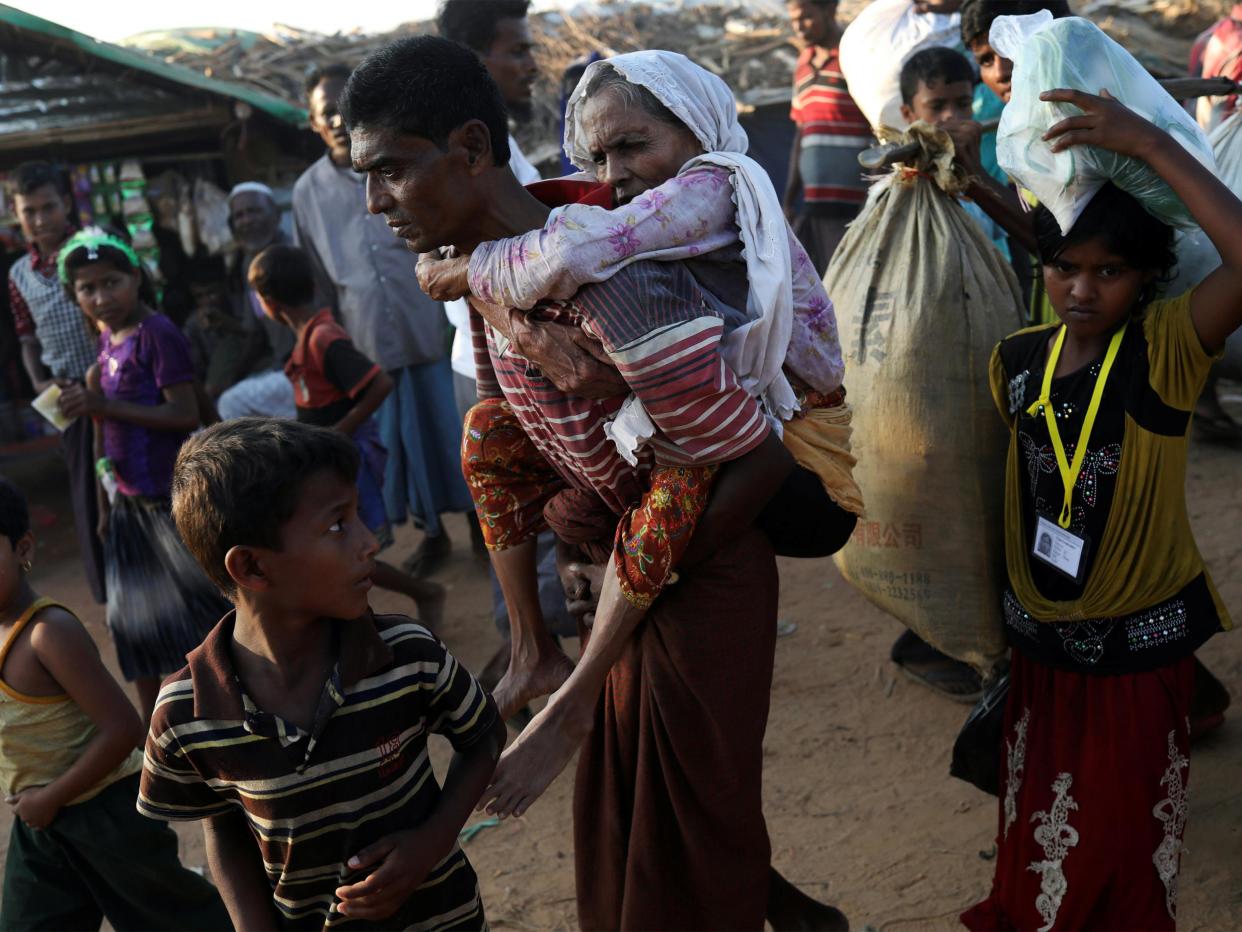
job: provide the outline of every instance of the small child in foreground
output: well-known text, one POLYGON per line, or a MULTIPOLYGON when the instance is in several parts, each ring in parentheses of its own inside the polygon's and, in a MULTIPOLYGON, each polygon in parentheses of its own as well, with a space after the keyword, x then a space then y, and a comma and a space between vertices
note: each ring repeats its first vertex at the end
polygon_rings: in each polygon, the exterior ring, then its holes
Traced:
POLYGON ((161 690, 148 741, 138 810, 153 819, 203 820, 209 862, 237 929, 376 928, 481 929, 487 926, 474 872, 457 843, 458 833, 488 783, 505 740, 505 728, 486 692, 427 629, 402 615, 373 616, 367 603, 378 545, 358 514, 358 451, 351 439, 335 431, 286 420, 243 418, 212 426, 188 440, 177 459, 172 508, 179 531, 201 566, 236 605, 161 690), (426 746, 432 732, 446 736, 456 751, 441 789, 431 769, 426 746))
MULTIPOLYGON (((298 422, 331 428, 353 439, 360 452, 358 483, 360 517, 380 542, 381 551, 393 542, 382 491, 387 455, 372 415, 393 390, 392 378, 357 349, 344 329, 336 322, 330 309, 314 307, 315 281, 310 259, 301 248, 278 244, 262 251, 252 262, 247 277, 267 317, 293 330, 297 341, 283 369, 293 387, 298 422)), ((438 583, 416 578, 382 561, 377 561, 373 583, 384 589, 400 592, 417 602, 420 622, 433 629, 439 626, 447 591, 438 583)))
POLYGON ((176 835, 167 827, 143 818, 134 809, 142 765, 140 720, 125 694, 103 665, 96 646, 78 618, 52 599, 40 597, 29 582, 35 548, 26 502, 16 487, 0 478, 0 752, 0 786, 15 814, 5 859, 0 929, 97 930, 105 917, 115 929, 223 929, 229 921, 216 889, 179 862, 176 835))
POLYGON ((1045 208, 1036 213, 1045 286, 1060 323, 1023 330, 1001 342, 992 356, 990 378, 997 409, 1012 429, 1006 479, 1005 532, 1009 588, 1004 599, 1005 622, 1013 652, 1005 719, 996 869, 991 895, 961 916, 968 929, 1174 929, 1187 799, 1195 649, 1231 622, 1194 541, 1185 496, 1188 437, 1194 403, 1227 338, 1242 322, 1242 202, 1168 135, 1107 95, 1052 89, 1040 98, 1070 104, 1082 112, 1051 127, 1044 136, 1054 151, 1087 144, 1145 161, 1173 189, 1220 252, 1222 264, 1188 293, 1157 301, 1152 294, 1175 262, 1172 231, 1111 183, 1101 189, 1065 236, 1045 208))

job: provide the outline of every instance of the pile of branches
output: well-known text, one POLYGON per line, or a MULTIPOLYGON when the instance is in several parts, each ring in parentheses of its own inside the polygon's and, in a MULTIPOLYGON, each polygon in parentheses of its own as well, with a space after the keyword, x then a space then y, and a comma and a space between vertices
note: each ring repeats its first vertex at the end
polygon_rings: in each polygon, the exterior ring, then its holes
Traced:
MULTIPOLYGON (((537 165, 554 158, 559 151, 562 75, 571 64, 594 52, 605 56, 655 47, 680 52, 727 80, 743 108, 788 101, 797 51, 784 7, 766 8, 755 5, 602 0, 591 7, 539 12, 529 18, 543 79, 536 86, 534 116, 515 130, 520 144, 537 165)), ((185 46, 150 49, 165 58, 217 78, 249 84, 302 106, 304 77, 311 66, 337 62, 354 65, 372 51, 404 35, 435 32, 434 22, 410 22, 385 35, 339 34, 328 36, 281 25, 265 36, 230 37, 228 30, 220 30, 215 48, 185 46)), ((1075 0, 1074 6, 1132 52, 1150 70, 1160 77, 1184 76, 1192 39, 1227 12, 1228 0, 1075 0)), ((846 23, 867 5, 867 0, 841 0, 838 18, 846 23)))

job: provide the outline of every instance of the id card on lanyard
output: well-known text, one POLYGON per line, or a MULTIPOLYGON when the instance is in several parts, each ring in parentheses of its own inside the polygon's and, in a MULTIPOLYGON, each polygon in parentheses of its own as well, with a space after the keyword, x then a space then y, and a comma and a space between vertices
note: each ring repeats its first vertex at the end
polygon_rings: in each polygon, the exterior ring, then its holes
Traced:
POLYGON ((1026 411, 1034 418, 1042 408, 1064 489, 1062 509, 1055 524, 1041 515, 1037 517, 1032 544, 1031 556, 1078 583, 1083 581, 1090 540, 1070 531, 1073 491, 1080 475, 1106 384, 1124 336, 1125 326, 1121 327, 1113 334, 1104 358, 1080 432, 1072 464, 1068 459, 1060 434, 1050 396, 1051 383, 1067 331, 1066 325, 1062 325, 1047 362, 1039 397, 1026 411))

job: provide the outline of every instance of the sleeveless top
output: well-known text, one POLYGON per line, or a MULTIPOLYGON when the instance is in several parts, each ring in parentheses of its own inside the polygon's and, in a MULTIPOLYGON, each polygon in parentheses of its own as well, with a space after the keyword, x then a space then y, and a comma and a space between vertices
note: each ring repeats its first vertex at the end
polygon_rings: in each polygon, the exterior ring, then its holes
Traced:
POLYGON ((81 380, 88 369, 96 360, 95 340, 85 316, 55 274, 49 279, 33 269, 32 256, 28 254, 18 260, 10 270, 10 278, 29 308, 41 349, 41 360, 54 377, 81 380))
MULTIPOLYGON (((17 691, 0 678, 0 787, 7 796, 31 787, 49 784, 69 769, 96 735, 96 727, 87 714, 66 694, 47 696, 29 696, 17 691)), ((142 770, 143 753, 135 747, 117 767, 86 792, 70 801, 70 805, 86 801, 117 781, 142 770)), ((40 598, 34 602, 16 622, 0 650, 0 674, 13 644, 34 617, 46 607, 63 607, 50 598, 40 598)))

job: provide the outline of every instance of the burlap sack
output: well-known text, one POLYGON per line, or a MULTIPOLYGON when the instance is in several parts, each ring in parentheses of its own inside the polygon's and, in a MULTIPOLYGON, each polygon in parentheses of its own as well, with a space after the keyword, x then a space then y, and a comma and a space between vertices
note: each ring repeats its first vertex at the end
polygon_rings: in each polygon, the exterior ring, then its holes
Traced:
POLYGON ((868 512, 848 545, 834 558, 845 577, 871 600, 944 652, 987 671, 1005 650, 1001 602, 1005 572, 1002 503, 1008 434, 989 393, 988 361, 996 342, 1020 327, 1021 292, 1012 269, 954 197, 965 181, 952 165, 952 144, 946 135, 917 123, 909 132, 923 141, 923 152, 912 166, 898 166, 874 188, 866 206, 839 245, 823 281, 836 309, 846 361, 846 384, 854 411, 852 446, 858 461, 856 475, 868 512))

